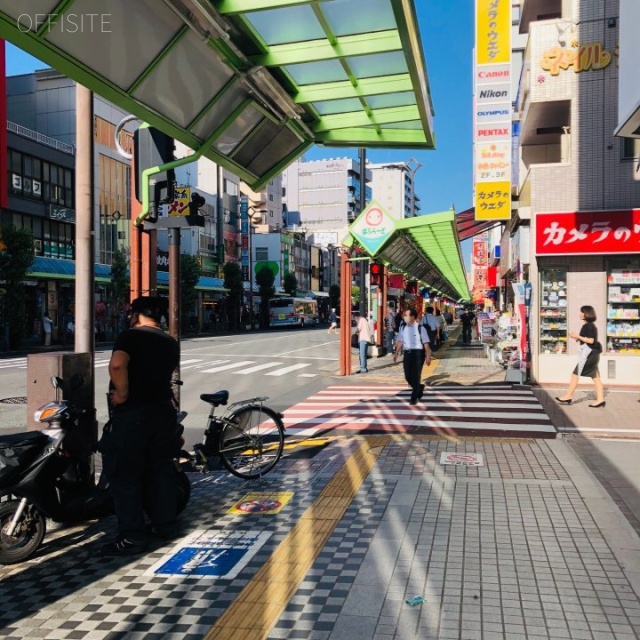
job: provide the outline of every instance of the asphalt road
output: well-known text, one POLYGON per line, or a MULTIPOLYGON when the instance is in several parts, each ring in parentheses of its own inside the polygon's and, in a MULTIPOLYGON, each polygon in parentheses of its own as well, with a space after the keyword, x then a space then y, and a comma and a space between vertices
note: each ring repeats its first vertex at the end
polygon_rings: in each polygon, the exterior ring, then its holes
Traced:
MULTIPOLYGON (((281 411, 330 384, 338 368, 339 348, 338 334, 327 335, 326 327, 286 330, 274 330, 247 334, 187 339, 181 343, 181 377, 184 382, 181 392, 181 408, 189 414, 184 422, 187 444, 191 445, 200 439, 205 428, 209 405, 200 400, 200 394, 229 389, 231 402, 257 396, 269 396, 268 406, 281 411)), ((26 358, 0 359, 0 399, 26 396, 26 358)), ((107 420, 107 410, 104 395, 108 386, 108 363, 110 351, 96 351, 95 383, 98 419, 101 425, 107 420)), ((26 405, 0 403, 0 434, 23 431, 26 420, 26 405)))

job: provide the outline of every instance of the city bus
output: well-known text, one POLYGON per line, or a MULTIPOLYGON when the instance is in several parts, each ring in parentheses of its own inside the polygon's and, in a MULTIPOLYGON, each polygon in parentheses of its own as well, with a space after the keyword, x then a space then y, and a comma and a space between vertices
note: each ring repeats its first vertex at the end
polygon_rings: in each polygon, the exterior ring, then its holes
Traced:
POLYGON ((297 326, 301 327, 319 324, 318 308, 316 300, 309 298, 281 297, 269 300, 269 319, 270 327, 287 326, 297 326))

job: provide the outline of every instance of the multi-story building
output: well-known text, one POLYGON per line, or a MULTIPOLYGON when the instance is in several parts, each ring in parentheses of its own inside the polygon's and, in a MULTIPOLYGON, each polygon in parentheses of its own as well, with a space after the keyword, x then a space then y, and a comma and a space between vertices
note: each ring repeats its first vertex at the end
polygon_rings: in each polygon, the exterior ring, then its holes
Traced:
POLYGON ((372 197, 383 206, 389 215, 396 219, 410 218, 420 214, 420 199, 415 189, 415 175, 422 165, 413 159, 403 163, 367 163, 367 168, 371 173, 372 177, 371 184, 372 197))
POLYGON ((638 158, 640 154, 640 66, 637 62, 640 58, 640 38, 638 38, 638 24, 640 24, 640 4, 635 0, 620 0, 620 6, 619 87, 618 127, 616 134, 624 137, 625 153, 626 157, 638 158))
POLYGON ((246 183, 241 182, 240 187, 241 193, 247 195, 249 208, 251 217, 254 224, 256 233, 264 233, 278 231, 283 228, 283 197, 282 176, 278 175, 268 182, 266 186, 260 191, 253 191, 246 183))
MULTIPOLYGON (((320 234, 328 232, 337 234, 340 240, 345 237, 349 225, 360 211, 360 165, 358 161, 348 158, 308 161, 303 159, 295 162, 283 173, 282 187, 284 211, 299 211, 301 229, 310 234, 320 234)), ((371 188, 366 186, 366 201, 371 200, 371 188)), ((371 172, 366 170, 366 182, 371 183, 371 172)))
MULTIPOLYGON (((527 276, 532 285, 531 326, 532 378, 541 383, 566 382, 575 365, 579 345, 568 336, 580 330, 579 312, 583 305, 592 305, 596 312, 599 338, 604 348, 600 371, 604 384, 636 384, 640 353, 640 250, 637 213, 631 211, 640 204, 640 186, 633 149, 614 134, 618 120, 618 46, 620 17, 618 0, 523 0, 519 31, 529 37, 518 90, 520 179, 517 193, 518 207, 508 227, 508 248, 513 252, 516 233, 526 240, 525 227, 530 224, 530 267, 527 276)), ((502 260, 510 258, 503 250, 502 260)))

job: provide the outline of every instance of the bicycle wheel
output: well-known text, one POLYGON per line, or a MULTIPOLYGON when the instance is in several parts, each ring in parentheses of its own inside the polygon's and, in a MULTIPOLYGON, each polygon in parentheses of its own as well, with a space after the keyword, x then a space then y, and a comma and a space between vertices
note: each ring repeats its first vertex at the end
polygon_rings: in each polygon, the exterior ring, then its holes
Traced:
POLYGON ((282 454, 284 443, 284 426, 280 415, 271 409, 256 405, 251 405, 240 408, 229 416, 229 422, 223 429, 221 436, 219 453, 223 464, 230 472, 239 477, 247 479, 259 478, 268 472, 276 465, 282 454))

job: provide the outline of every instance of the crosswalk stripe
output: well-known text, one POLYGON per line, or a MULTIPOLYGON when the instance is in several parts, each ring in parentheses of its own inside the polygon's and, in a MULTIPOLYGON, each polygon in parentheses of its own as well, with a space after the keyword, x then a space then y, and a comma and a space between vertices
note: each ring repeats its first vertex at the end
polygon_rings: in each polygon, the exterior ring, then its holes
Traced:
POLYGON ((242 362, 237 362, 219 366, 208 369, 201 371, 204 373, 214 373, 226 370, 242 367, 246 365, 254 364, 254 361, 240 361, 242 362))
POLYGON ((388 432, 413 432, 417 429, 425 429, 437 433, 495 434, 506 435, 553 437, 557 432, 541 404, 530 389, 508 389, 502 385, 489 389, 483 386, 469 387, 452 386, 427 388, 421 401, 416 405, 409 405, 410 390, 406 386, 360 385, 333 385, 285 411, 284 421, 288 431, 299 436, 334 430, 353 432, 370 430, 388 432))
POLYGON ((281 376, 291 372, 297 370, 311 366, 310 363, 302 363, 294 365, 265 374, 269 376, 281 376))
POLYGON ((181 366, 190 364, 195 363, 202 362, 202 360, 200 359, 188 359, 186 360, 181 360, 180 364, 181 366))
POLYGON ((215 360, 206 362, 198 361, 198 363, 191 364, 184 366, 181 363, 181 371, 192 369, 199 369, 210 366, 224 364, 230 362, 229 360, 215 360))
POLYGON ((259 365, 238 371, 234 372, 234 375, 248 375, 259 371, 277 366, 284 364, 280 362, 270 362, 263 364, 259 365))

